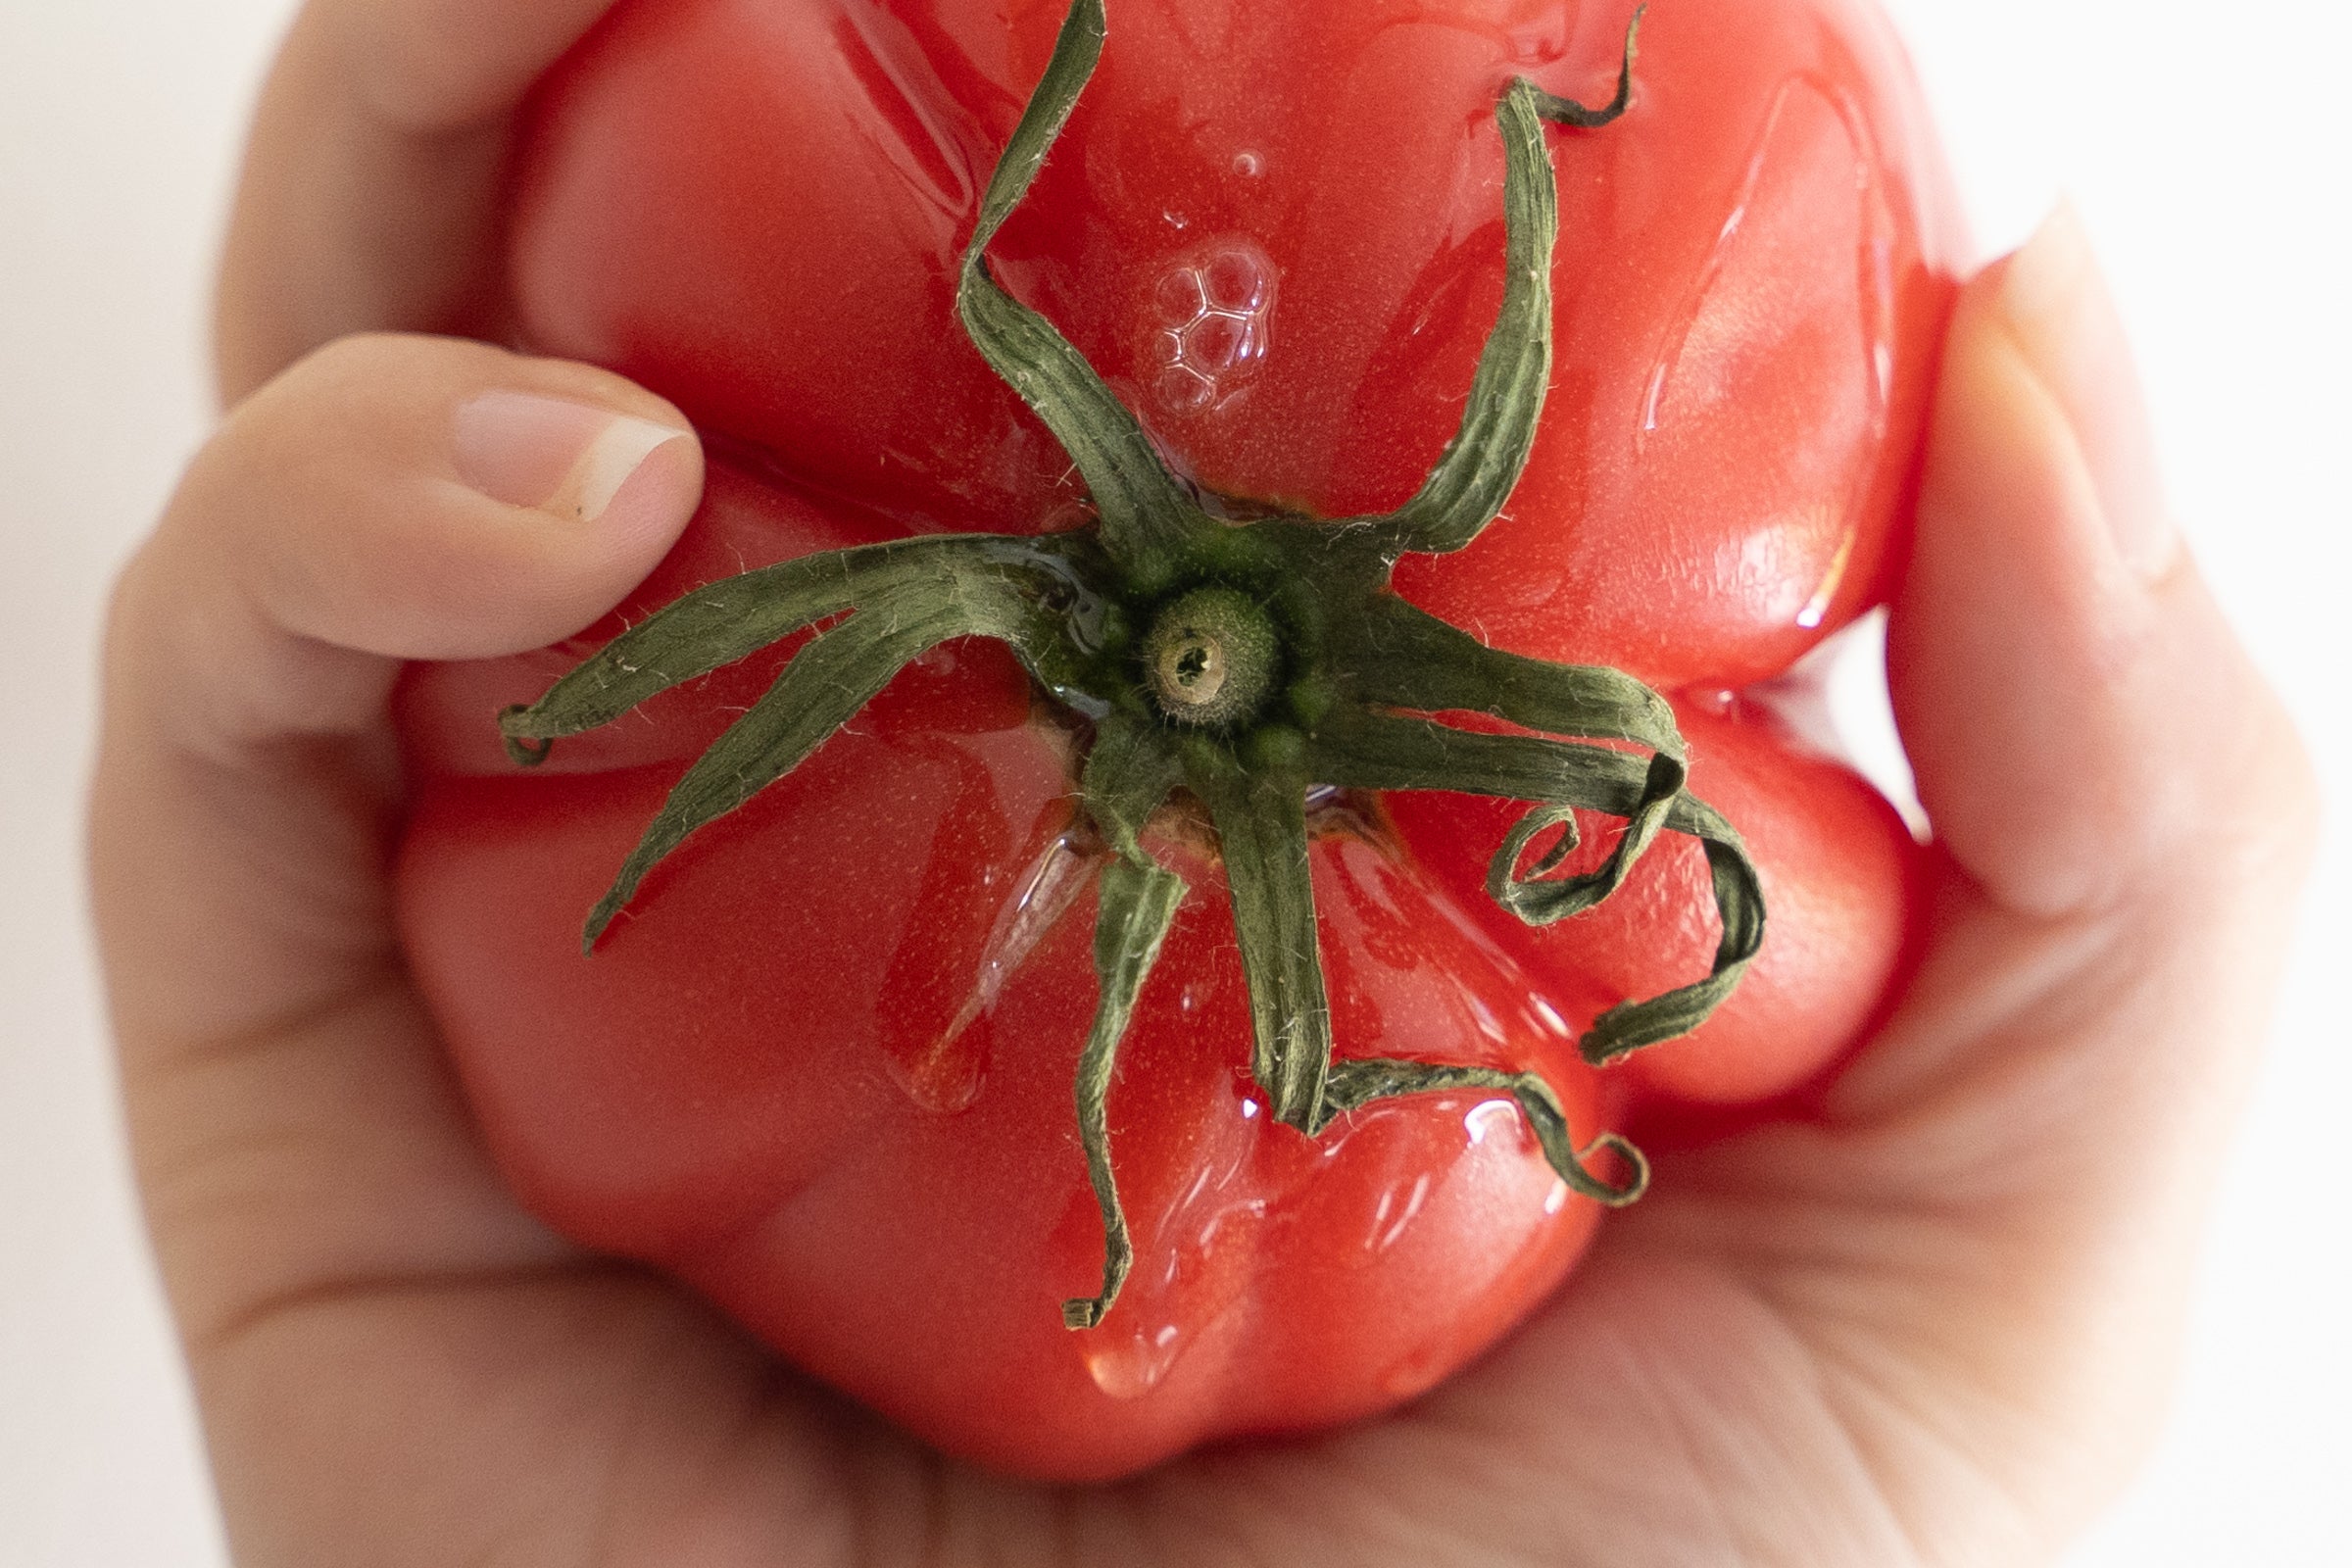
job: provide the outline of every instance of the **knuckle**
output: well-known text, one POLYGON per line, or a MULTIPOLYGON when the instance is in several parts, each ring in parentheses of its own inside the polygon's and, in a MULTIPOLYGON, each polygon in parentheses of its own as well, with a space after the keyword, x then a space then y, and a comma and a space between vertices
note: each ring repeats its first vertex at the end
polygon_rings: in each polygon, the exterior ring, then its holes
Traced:
POLYGON ((2315 859, 2321 830, 2322 792, 2310 755, 2286 710, 2274 692, 2248 670, 2237 724, 2221 736, 2197 773, 2189 810, 2197 826, 2178 844, 2190 863, 2171 868, 2193 889, 2214 897, 2253 895, 2273 904, 2291 900, 2315 859))
POLYGON ((364 393, 442 381, 454 371, 485 376, 514 358, 508 351, 475 340, 412 332, 365 331, 339 336, 314 349, 265 387, 261 394, 325 390, 364 393))
POLYGON ((2249 864, 2299 883, 2315 861, 2323 826, 2324 793, 2312 756, 2282 703, 2266 690, 2262 716, 2248 766, 2260 793, 2247 844, 2249 864))
POLYGON ((471 118, 474 107, 465 89, 471 72, 466 45, 473 29, 435 25, 427 8, 415 3, 346 2, 323 7, 333 34, 333 59, 361 109, 375 122, 397 131, 423 136, 446 130, 471 118))
POLYGON ((466 0, 321 0, 323 19, 331 31, 334 62, 363 111, 378 124, 403 135, 430 137, 490 126, 509 110, 538 73, 609 7, 610 0, 558 0, 529 7, 485 8, 466 0))

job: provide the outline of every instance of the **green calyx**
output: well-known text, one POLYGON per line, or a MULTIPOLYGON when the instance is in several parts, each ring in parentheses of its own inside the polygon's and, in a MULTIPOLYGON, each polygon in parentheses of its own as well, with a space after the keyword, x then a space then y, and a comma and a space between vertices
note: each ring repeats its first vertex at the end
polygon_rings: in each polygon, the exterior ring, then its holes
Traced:
POLYGON ((655 694, 823 623, 762 697, 686 771, 587 921, 583 946, 592 947, 652 868, 695 831, 791 771, 909 662, 943 641, 980 635, 1008 645, 1042 687, 1094 724, 1079 795, 1106 846, 1094 937, 1099 1002, 1075 1079, 1078 1130, 1106 1232, 1101 1292, 1063 1303, 1071 1328, 1096 1326, 1116 1298, 1133 1256, 1110 1155, 1106 1102, 1120 1041, 1187 888, 1142 842, 1149 819, 1181 787, 1203 807, 1218 839, 1252 1013, 1251 1070, 1276 1120, 1308 1136, 1375 1101, 1425 1093, 1489 1093, 1517 1102, 1552 1169, 1572 1191, 1614 1206, 1638 1198, 1648 1176, 1638 1151, 1612 1133, 1577 1145, 1555 1093, 1539 1075, 1433 1061, 1337 1056, 1319 954, 1305 808, 1309 788, 1449 790, 1530 803, 1490 864, 1489 893, 1531 925, 1577 915, 1614 893, 1663 832, 1697 838, 1708 859, 1722 934, 1708 973, 1663 994, 1607 1008, 1578 1044, 1594 1065, 1693 1030, 1729 996, 1762 942, 1765 914, 1754 868, 1732 825, 1687 791, 1685 745, 1664 698, 1617 669, 1549 663, 1497 651, 1402 601, 1388 585, 1400 556, 1462 549, 1499 513, 1527 464, 1550 369, 1550 265, 1557 212, 1545 122, 1593 129, 1629 107, 1636 30, 1629 26, 1616 98, 1592 110, 1516 80, 1495 108, 1505 155, 1506 289, 1455 435, 1418 492, 1392 514, 1336 520, 1277 516, 1240 526, 1213 514, 1171 473, 1133 416, 1052 324, 996 284, 985 251, 1035 176, 1094 69, 1104 33, 1102 0, 1074 0, 1047 70, 989 183, 963 263, 956 311, 973 343, 1060 441, 1089 488, 1098 518, 1066 534, 924 536, 801 558, 699 588, 614 639, 534 702, 500 715, 511 756, 528 766, 556 741, 612 720, 655 694), (1579 809, 1623 818, 1626 831, 1593 870, 1561 876, 1579 809), (1511 733, 1462 730, 1438 716, 1461 710, 1507 720, 1511 733), (1556 841, 1530 865, 1523 857, 1548 831, 1556 841))

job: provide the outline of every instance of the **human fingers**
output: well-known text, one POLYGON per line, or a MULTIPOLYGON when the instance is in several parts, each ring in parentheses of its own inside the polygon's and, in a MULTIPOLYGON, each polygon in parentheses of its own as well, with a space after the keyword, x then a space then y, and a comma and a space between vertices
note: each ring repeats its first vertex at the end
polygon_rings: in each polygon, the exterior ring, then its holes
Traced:
POLYGON ((347 339, 310 357, 236 409, 191 466, 159 526, 119 582, 107 646, 106 711, 91 803, 94 901, 139 1170, 174 1302, 195 1337, 270 1298, 340 1278, 508 1257, 542 1245, 491 1179, 447 1092, 438 1055, 398 964, 383 880, 399 788, 384 706, 403 660, 497 656, 541 645, 593 621, 659 561, 694 508, 702 480, 699 446, 670 406, 606 372, 446 339, 347 339))
POLYGON ((2167 514, 2144 410, 2122 328, 2076 219, 2062 210, 2026 249, 1971 285, 1957 311, 1925 476, 1915 552, 1890 629, 1889 667, 1903 734, 1937 839, 1999 904, 2047 918, 2088 912, 2232 873, 2238 858, 2293 843, 2310 816, 2309 774, 2290 725, 2208 594, 2167 514))
POLYGON ((390 329, 494 336, 500 311, 496 244, 500 184, 514 110, 536 77, 608 10, 612 0, 507 0, 487 6, 461 0, 309 0, 286 37, 258 108, 224 252, 216 312, 218 374, 224 401, 235 402, 313 349, 348 333, 390 329))
POLYGON ((2145 416, 2123 332, 2077 221, 2062 211, 2027 248, 1965 290, 1951 330, 1923 482, 1915 552, 1889 620, 1888 668, 1898 718, 1938 845, 1955 872, 1935 947, 1888 1031, 1838 1086, 1837 1103, 1854 1117, 1939 1115, 1944 1131, 1907 1164, 1915 1179, 2034 1193, 2052 1234, 2109 1233, 2142 1222, 2181 1233, 2250 1063, 2315 831, 2316 788, 2294 730, 2212 600, 2166 514, 2145 416), (1936 1149, 1975 1167, 1965 1178, 1939 1165, 1936 1149))
POLYGON ((2147 425, 2122 331, 2077 222, 2062 213, 2023 252, 1965 290, 1948 340, 1919 507, 1917 546, 1889 620, 1889 672, 1898 718, 1947 870, 1931 946, 1893 1019, 1827 1097, 1824 1128, 1783 1140, 1783 1179, 1800 1187, 1798 1235, 1842 1266, 1813 1268, 1802 1300, 1852 1348, 1855 1327, 1899 1349, 1922 1425, 1959 1433, 2042 1540, 2057 1540, 2113 1489, 2156 1426, 2215 1163, 2250 1076, 2315 833, 2316 790, 2295 732, 2212 600, 2166 514, 2147 425))
POLYGON ((2247 1078, 2315 832, 2317 789, 2294 730, 2212 600, 2167 516, 2144 412, 2120 324, 2077 221, 2063 211, 2023 251, 1965 291, 1950 335, 1923 483, 1916 550, 1889 621, 1889 672, 1898 718, 1939 844, 1957 872, 1935 948, 1886 1035, 1838 1088, 1844 1112, 1913 1128, 1910 1156, 1886 1167, 1955 1198, 1978 1195, 2003 1248, 2036 1237, 2136 1255, 2150 1302, 2184 1269, 2212 1155, 2247 1078))

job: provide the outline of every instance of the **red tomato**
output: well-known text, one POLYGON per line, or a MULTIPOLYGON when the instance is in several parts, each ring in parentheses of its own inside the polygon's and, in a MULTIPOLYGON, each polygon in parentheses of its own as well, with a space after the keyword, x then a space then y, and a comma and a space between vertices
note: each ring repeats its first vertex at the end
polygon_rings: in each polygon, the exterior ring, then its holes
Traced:
MULTIPOLYGON (((1094 1004, 1092 841, 1073 815, 1081 734, 994 643, 953 643, 922 659, 802 766, 662 864, 591 958, 579 923, 684 765, 772 676, 792 645, 675 690, 518 775, 491 724, 618 629, 694 586, 765 562, 913 531, 1058 529, 1082 500, 1068 459, 956 328, 953 291, 980 190, 1051 49, 1062 0, 623 0, 537 96, 517 167, 511 279, 519 332, 534 350, 600 361, 671 396, 717 443, 708 502, 676 553, 613 618, 566 646, 512 662, 413 670, 400 710, 419 787, 397 879, 408 947, 496 1156, 527 1200, 570 1236, 675 1271, 798 1363, 953 1451, 1025 1475, 1109 1477, 1218 1436, 1306 1429, 1392 1406, 1474 1356, 1554 1286, 1598 1214, 1552 1176, 1510 1099, 1468 1091, 1379 1103, 1311 1140, 1272 1121, 1250 1076, 1250 1010, 1212 840, 1181 809, 1156 817, 1149 846, 1193 884, 1124 1041, 1108 1106, 1138 1265, 1101 1328, 1065 1331, 1055 1303, 1094 1289, 1104 1240, 1071 1117, 1071 1078, 1094 1004)), ((1504 516, 1459 555, 1409 560, 1399 591, 1496 646, 1681 688, 1695 782, 1749 839, 1772 907, 1771 937, 1741 989, 1698 1035, 1596 1075, 1573 1044, 1602 1005, 1705 972, 1713 919, 1672 839, 1597 912, 1532 932, 1489 904, 1482 881, 1503 819, 1460 797, 1320 798, 1310 858, 1338 1053, 1541 1070, 1586 1141, 1652 1094, 1727 1101, 1774 1095, 1836 1056, 1876 1004, 1902 939, 1908 839, 1855 779, 1759 726, 1707 718, 1701 697, 1774 673, 1872 600, 1890 548, 1958 241, 1909 74, 1883 22, 1847 0, 1671 0, 1645 24, 1632 113, 1603 130, 1547 132, 1561 186, 1553 378, 1532 462, 1504 516)), ((1111 0, 1108 49, 1043 175, 994 246, 1001 279, 1056 321, 1204 490, 1326 516, 1392 507, 1413 491, 1449 438, 1502 285, 1496 97, 1516 74, 1588 102, 1607 97, 1631 2, 1111 0)))

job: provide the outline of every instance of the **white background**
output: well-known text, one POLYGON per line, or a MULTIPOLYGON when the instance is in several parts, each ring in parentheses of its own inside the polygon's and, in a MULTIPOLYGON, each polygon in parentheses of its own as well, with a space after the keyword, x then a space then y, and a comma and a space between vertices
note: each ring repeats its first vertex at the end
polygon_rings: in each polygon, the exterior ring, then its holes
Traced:
MULTIPOLYGON (((208 420, 199 343, 207 276, 242 118, 290 0, 0 0, 0 1568, 216 1568, 222 1556, 184 1393, 128 1192, 77 884, 77 803, 89 746, 94 630, 107 577, 153 514, 208 420)), ((1985 252, 2017 243, 2062 190, 2080 205, 2138 341, 2176 499, 2193 545, 2261 661, 2295 705, 2328 783, 2331 823, 2320 882, 2352 880, 2352 706, 2344 694, 2352 484, 2352 139, 2344 120, 2352 26, 2341 1, 1893 0, 1935 102, 1985 252)), ((2069 1560, 2070 1568, 2352 1565, 2352 1186, 2344 1127, 2352 1109, 2352 1032, 2338 992, 2352 919, 2313 897, 2250 1121, 2216 1152, 2217 1206, 2177 1409, 2143 1479, 2069 1560)))

